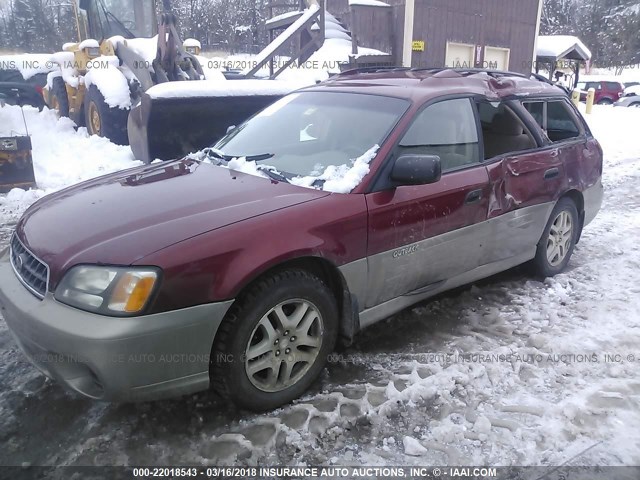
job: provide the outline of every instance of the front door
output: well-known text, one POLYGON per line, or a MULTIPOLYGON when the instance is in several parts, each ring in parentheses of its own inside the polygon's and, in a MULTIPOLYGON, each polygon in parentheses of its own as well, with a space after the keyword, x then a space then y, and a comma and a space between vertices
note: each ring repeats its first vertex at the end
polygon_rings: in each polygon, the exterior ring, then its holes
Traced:
POLYGON ((474 268, 478 265, 483 235, 474 235, 474 230, 486 220, 489 188, 487 171, 481 161, 477 127, 471 99, 463 98, 442 101, 428 106, 419 113, 395 150, 390 162, 404 154, 424 154, 437 155, 441 158, 443 174, 439 181, 430 185, 384 187, 384 179, 376 184, 375 191, 366 195, 369 219, 368 232, 368 253, 369 279, 365 308, 369 308, 399 296, 429 288, 449 278, 474 268))

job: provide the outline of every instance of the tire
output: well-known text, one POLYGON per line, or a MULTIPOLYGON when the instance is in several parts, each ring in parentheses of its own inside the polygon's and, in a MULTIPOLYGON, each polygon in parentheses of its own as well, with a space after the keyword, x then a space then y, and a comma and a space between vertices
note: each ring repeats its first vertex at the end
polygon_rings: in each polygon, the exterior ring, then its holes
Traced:
POLYGON ((640 102, 634 102, 629 105, 629 107, 640 108, 640 102))
POLYGON ((128 145, 128 140, 127 131, 126 127, 129 110, 125 110, 118 108, 111 108, 106 102, 102 94, 95 85, 91 85, 87 90, 84 101, 84 116, 87 129, 90 135, 96 135, 108 138, 111 142, 121 145, 128 145))
POLYGON ((611 105, 614 103, 613 100, 612 100, 608 98, 603 98, 597 102, 597 105, 611 105))
POLYGON ((575 203, 570 198, 561 198, 553 209, 541 239, 537 246, 536 255, 532 263, 536 274, 545 277, 550 277, 562 272, 566 267, 574 250, 579 229, 579 217, 575 203), (570 223, 570 228, 567 223, 567 219, 570 223))
POLYGON ((69 117, 69 103, 65 84, 62 77, 53 77, 52 84, 50 91, 50 101, 49 108, 56 110, 59 117, 69 117))
POLYGON ((270 410, 288 403, 302 395, 318 377, 335 345, 338 331, 338 311, 335 299, 330 290, 319 278, 303 270, 294 269, 272 274, 261 280, 240 297, 230 310, 220 326, 212 348, 210 374, 212 387, 224 398, 232 402, 238 407, 254 411, 270 410), (285 327, 279 317, 296 323, 295 315, 304 314, 296 327, 285 327), (297 360, 293 355, 298 355, 309 360, 297 360), (280 317, 274 311, 280 307, 280 317))

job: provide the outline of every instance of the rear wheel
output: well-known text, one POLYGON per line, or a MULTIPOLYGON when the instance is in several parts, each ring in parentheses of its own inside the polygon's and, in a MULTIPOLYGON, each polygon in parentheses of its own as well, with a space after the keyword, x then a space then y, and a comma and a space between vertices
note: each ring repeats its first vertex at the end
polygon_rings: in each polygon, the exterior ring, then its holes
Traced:
POLYGON ((69 117, 69 103, 65 84, 62 77, 55 77, 52 81, 49 98, 49 108, 56 110, 59 117, 69 117))
POLYGON ((335 300, 329 288, 317 277, 301 270, 288 270, 268 276, 256 284, 238 300, 229 312, 220 327, 212 349, 211 376, 212 384, 219 393, 239 407, 257 411, 269 410, 290 402, 304 393, 319 375, 335 345, 338 326, 338 312, 335 300))
POLYGON ((554 276, 565 269, 573 252, 579 230, 579 218, 575 203, 570 198, 561 198, 553 210, 542 237, 537 246, 536 254, 533 263, 536 273, 544 277, 554 276))
POLYGON ((614 101, 608 98, 603 98, 596 103, 599 105, 612 105, 614 101))
POLYGON ((95 85, 91 85, 87 91, 84 102, 84 106, 85 120, 88 132, 92 135, 96 135, 105 137, 115 143, 122 145, 128 144, 128 140, 126 127, 129 110, 110 107, 106 102, 102 94, 95 85))

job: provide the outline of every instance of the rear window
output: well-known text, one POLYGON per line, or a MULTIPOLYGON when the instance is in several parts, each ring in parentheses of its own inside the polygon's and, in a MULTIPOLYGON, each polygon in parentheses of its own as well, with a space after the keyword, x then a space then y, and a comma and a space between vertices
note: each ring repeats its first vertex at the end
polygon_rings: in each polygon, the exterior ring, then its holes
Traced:
POLYGON ((553 142, 558 142, 577 137, 580 135, 580 130, 565 101, 561 100, 552 100, 550 101, 523 102, 523 105, 539 125, 545 132, 548 138, 553 142))

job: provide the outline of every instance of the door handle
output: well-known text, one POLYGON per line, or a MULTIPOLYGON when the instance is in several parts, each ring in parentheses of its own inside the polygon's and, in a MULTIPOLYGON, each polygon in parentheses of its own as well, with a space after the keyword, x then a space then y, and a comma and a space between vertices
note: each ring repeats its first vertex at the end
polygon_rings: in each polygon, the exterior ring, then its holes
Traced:
POLYGON ((552 168, 545 171, 544 175, 544 179, 547 180, 549 180, 559 176, 559 169, 557 168, 552 168))
POLYGON ((557 149, 553 149, 555 150, 551 150, 549 156, 553 158, 558 157, 559 153, 557 149))
POLYGON ((482 192, 481 188, 476 190, 471 191, 466 195, 464 204, 472 204, 477 203, 481 200, 482 196, 482 192))

